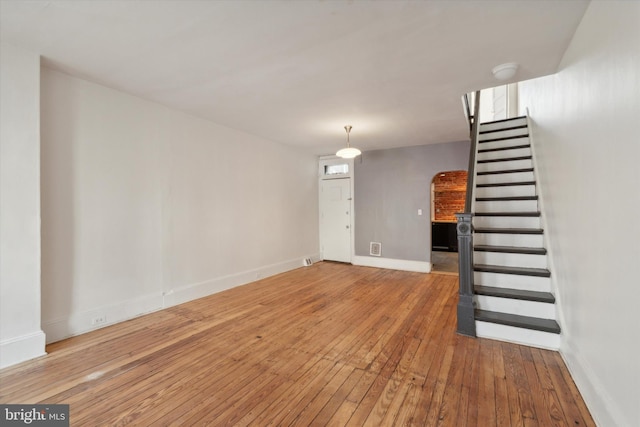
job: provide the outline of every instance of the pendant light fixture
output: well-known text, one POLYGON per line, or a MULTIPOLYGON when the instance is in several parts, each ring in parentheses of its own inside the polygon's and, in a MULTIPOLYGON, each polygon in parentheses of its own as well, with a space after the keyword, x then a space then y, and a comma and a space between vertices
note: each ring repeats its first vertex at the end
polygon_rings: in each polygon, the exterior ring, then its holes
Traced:
POLYGON ((349 136, 352 126, 348 125, 344 127, 347 134, 347 147, 340 150, 336 153, 336 156, 347 159, 355 158, 357 156, 361 154, 361 152, 359 149, 350 146, 349 136))

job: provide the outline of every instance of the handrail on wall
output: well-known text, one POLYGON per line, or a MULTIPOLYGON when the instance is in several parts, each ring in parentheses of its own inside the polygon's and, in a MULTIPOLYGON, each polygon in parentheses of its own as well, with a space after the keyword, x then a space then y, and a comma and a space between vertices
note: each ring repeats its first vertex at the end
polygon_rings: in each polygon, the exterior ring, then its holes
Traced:
MULTIPOLYGON (((470 123, 471 133, 471 139, 465 205, 464 213, 456 213, 459 262, 459 300, 457 310, 457 333, 464 335, 476 337, 475 320, 475 307, 473 287, 473 249, 472 202, 475 174, 475 161, 479 127, 480 91, 475 91, 474 112, 467 110, 467 116, 470 123)), ((465 106, 469 106, 468 93, 463 96, 465 106)))

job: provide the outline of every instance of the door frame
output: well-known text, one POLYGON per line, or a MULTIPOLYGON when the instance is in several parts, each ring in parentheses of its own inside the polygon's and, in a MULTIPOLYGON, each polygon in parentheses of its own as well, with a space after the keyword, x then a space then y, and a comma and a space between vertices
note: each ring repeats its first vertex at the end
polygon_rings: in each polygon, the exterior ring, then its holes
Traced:
POLYGON ((322 250, 323 242, 320 226, 320 218, 322 208, 320 200, 320 187, 321 181, 335 179, 349 179, 350 191, 351 196, 350 205, 349 225, 350 229, 350 262, 353 264, 355 253, 355 231, 354 222, 355 224, 354 195, 354 159, 345 159, 332 155, 327 156, 320 156, 318 162, 318 217, 319 247, 320 259, 324 261, 324 255, 322 250), (348 173, 331 175, 325 175, 325 166, 337 165, 340 164, 348 164, 348 173))

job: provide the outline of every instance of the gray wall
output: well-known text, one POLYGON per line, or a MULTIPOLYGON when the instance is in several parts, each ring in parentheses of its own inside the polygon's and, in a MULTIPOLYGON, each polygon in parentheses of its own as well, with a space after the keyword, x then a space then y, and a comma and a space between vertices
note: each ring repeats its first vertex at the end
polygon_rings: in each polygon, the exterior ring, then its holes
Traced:
POLYGON ((431 250, 430 186, 434 175, 441 171, 456 170, 466 170, 468 163, 469 140, 457 142, 364 152, 355 162, 354 200, 355 204, 355 255, 362 256, 369 256, 369 243, 373 241, 382 243, 382 257, 396 259, 430 262, 431 250), (423 216, 418 216, 418 209, 423 209, 423 216))

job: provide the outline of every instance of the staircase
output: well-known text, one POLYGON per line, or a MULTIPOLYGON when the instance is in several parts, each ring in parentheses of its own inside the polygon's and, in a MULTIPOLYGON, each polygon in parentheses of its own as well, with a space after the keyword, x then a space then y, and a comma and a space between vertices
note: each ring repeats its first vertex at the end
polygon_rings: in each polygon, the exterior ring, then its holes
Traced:
POLYGON ((550 273, 547 261, 547 252, 544 246, 544 231, 542 230, 526 116, 510 119, 480 124, 476 162, 473 215, 473 288, 475 307, 476 336, 502 340, 551 349, 558 349, 560 342, 560 328, 556 320, 555 298, 551 291, 550 273))

